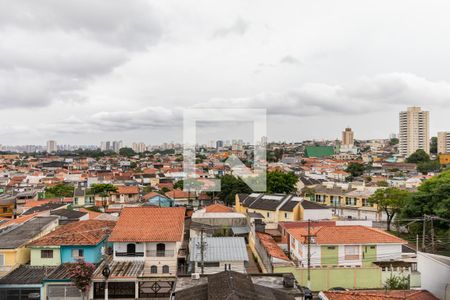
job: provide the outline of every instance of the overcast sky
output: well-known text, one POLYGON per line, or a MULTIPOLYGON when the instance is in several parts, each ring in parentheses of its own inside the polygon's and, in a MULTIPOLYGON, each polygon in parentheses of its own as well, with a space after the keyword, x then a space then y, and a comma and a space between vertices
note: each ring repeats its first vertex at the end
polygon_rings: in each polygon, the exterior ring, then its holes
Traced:
MULTIPOLYGON (((97 144, 102 140, 122 139, 126 143, 142 141, 151 144, 182 140, 181 120, 183 109, 195 107, 241 107, 266 108, 269 115, 267 129, 269 140, 299 141, 305 139, 338 138, 346 125, 354 129, 356 138, 385 138, 398 131, 398 112, 412 105, 420 105, 431 113, 431 134, 450 129, 450 30, 450 1, 375 0, 371 1, 320 1, 256 1, 167 0, 155 1, 133 0, 0 0, 0 144, 44 144, 47 139, 55 139, 61 144, 97 144)), ((230 126, 224 129, 208 130, 199 138, 205 140, 225 138, 223 132, 229 130, 238 139, 249 126, 230 126)))

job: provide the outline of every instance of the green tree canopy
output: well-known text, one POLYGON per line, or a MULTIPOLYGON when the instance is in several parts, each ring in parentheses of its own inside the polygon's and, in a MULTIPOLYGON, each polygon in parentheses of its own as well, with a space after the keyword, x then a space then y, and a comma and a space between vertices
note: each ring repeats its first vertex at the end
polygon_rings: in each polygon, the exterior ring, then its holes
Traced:
POLYGON ((136 155, 136 153, 132 148, 126 147, 122 147, 124 148, 119 149, 119 154, 123 156, 130 157, 136 155))
POLYGON ((347 168, 346 171, 346 172, 350 173, 352 177, 358 177, 364 174, 365 168, 364 164, 351 162, 352 163, 349 163, 347 168))
POLYGON ((433 137, 431 138, 430 149, 430 153, 435 154, 437 154, 438 150, 438 139, 437 137, 433 137))
POLYGON ((420 149, 417 150, 406 159, 407 164, 408 163, 414 163, 416 164, 430 161, 430 157, 424 150, 420 149))
POLYGON ((387 219, 387 230, 390 231, 391 227, 391 223, 395 215, 401 212, 401 210, 405 205, 411 194, 407 191, 403 190, 393 187, 383 189, 379 189, 368 199, 370 203, 377 204, 378 208, 386 213, 387 219))
POLYGON ((252 191, 243 180, 232 175, 225 175, 220 178, 221 180, 221 190, 218 194, 219 199, 228 205, 234 204, 236 194, 243 193, 251 193, 252 191))
POLYGON ((399 143, 399 139, 397 138, 391 138, 389 142, 390 145, 393 146, 398 144, 399 143))
POLYGON ((93 184, 90 189, 90 192, 95 195, 99 195, 103 197, 108 197, 111 192, 115 192, 117 191, 117 187, 111 184, 93 184))
POLYGON ((52 187, 47 188, 45 192, 45 197, 48 198, 70 197, 73 197, 74 193, 74 186, 70 184, 66 184, 62 183, 56 185, 52 187))
MULTIPOLYGON (((427 180, 420 185, 417 192, 412 195, 411 200, 407 203, 402 211, 402 216, 409 218, 419 217, 423 217, 424 214, 434 215, 446 219, 450 219, 450 170, 448 170, 427 180)), ((448 222, 441 223, 437 222, 440 227, 445 229, 449 229, 448 222)))
POLYGON ((293 172, 287 173, 282 172, 278 171, 274 171, 267 174, 267 193, 293 193, 296 189, 296 183, 298 182, 298 178, 293 172))

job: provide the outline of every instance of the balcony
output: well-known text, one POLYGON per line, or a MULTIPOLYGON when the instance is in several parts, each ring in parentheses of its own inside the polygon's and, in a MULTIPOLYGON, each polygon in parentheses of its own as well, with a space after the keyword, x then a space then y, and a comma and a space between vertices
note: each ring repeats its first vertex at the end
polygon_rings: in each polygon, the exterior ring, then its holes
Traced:
POLYGON ((144 256, 144 252, 117 252, 116 250, 115 255, 117 257, 142 257, 144 256))
POLYGON ((174 250, 147 250, 146 253, 146 257, 174 257, 175 253, 174 250))

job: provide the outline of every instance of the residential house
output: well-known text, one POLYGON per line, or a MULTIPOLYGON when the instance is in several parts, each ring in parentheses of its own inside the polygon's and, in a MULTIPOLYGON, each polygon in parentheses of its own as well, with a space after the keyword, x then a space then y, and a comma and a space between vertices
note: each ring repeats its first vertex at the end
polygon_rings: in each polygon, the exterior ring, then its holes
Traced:
POLYGON ((0 234, 0 277, 22 264, 28 263, 30 260, 30 249, 26 247, 26 245, 51 231, 58 226, 58 216, 46 216, 44 217, 34 217, 22 223, 16 223, 4 229, 0 234))
POLYGON ((247 217, 244 213, 235 212, 233 208, 220 204, 213 204, 204 208, 194 211, 191 217, 190 237, 199 236, 202 229, 207 228, 208 235, 212 235, 220 232, 222 235, 225 231, 229 231, 229 234, 238 235, 246 235, 249 231, 247 223, 247 217))
POLYGON ((100 272, 107 264, 112 272, 109 278, 109 294, 111 298, 125 295, 137 298, 147 298, 169 296, 175 281, 178 269, 178 262, 186 259, 180 251, 184 237, 185 208, 178 207, 166 208, 148 206, 146 207, 127 207, 123 209, 108 241, 113 244, 113 253, 112 258, 104 262, 94 275, 94 284, 92 297, 97 298, 104 297, 104 278, 100 272), (116 292, 121 294, 115 295, 116 292))
POLYGON ((276 229, 279 222, 290 221, 297 221, 306 218, 313 220, 327 219, 331 218, 331 211, 327 208, 294 195, 276 194, 270 195, 266 194, 254 193, 249 195, 243 194, 236 195, 235 206, 237 212, 249 214, 250 213, 258 213, 264 217, 263 221, 267 224, 267 229, 276 229))
POLYGON ((13 216, 15 207, 15 202, 16 200, 14 196, 6 195, 1 195, 0 198, 0 217, 3 218, 10 218, 13 216))
POLYGON ((89 214, 86 212, 79 211, 70 209, 56 209, 58 210, 50 211, 50 215, 54 215, 59 217, 59 224, 62 225, 67 224, 73 222, 84 221, 89 219, 89 214))
POLYGON ((149 192, 142 197, 145 202, 144 206, 145 205, 150 205, 162 207, 173 207, 174 205, 174 200, 164 195, 154 192, 149 192))
MULTIPOLYGON (((407 244, 407 242, 399 238, 380 230, 364 226, 330 226, 314 227, 310 229, 311 238, 310 239, 310 262, 313 267, 330 267, 346 266, 355 267, 372 266, 374 262, 394 259, 398 259, 402 257, 402 245, 407 244)), ((288 247, 292 258, 297 261, 299 266, 306 266, 307 262, 308 244, 308 228, 302 227, 296 228, 287 228, 289 239, 288 247)))
POLYGON ((89 190, 85 187, 76 187, 74 190, 73 207, 93 206, 95 203, 94 195, 87 194, 89 190))
POLYGON ((57 266, 61 264, 75 262, 80 259, 94 264, 99 263, 102 259, 102 255, 105 254, 107 245, 106 240, 108 236, 115 224, 113 221, 89 220, 70 223, 59 227, 52 232, 34 241, 28 245, 31 253, 31 260, 30 265, 35 266, 57 266))
POLYGON ((194 273, 201 273, 208 274, 217 273, 226 270, 231 270, 242 273, 246 273, 246 266, 249 260, 246 246, 245 239, 241 237, 204 237, 203 240, 204 246, 203 255, 201 245, 202 241, 201 237, 198 236, 190 240, 190 255, 191 271, 194 273))
POLYGON ((111 194, 111 201, 114 203, 134 203, 139 201, 139 187, 137 186, 123 186, 123 185, 117 187, 117 191, 111 194))
POLYGON ((173 200, 175 204, 175 206, 186 206, 190 205, 194 206, 198 206, 200 202, 199 201, 196 196, 195 192, 186 191, 177 189, 175 189, 165 193, 165 197, 166 196, 173 200))

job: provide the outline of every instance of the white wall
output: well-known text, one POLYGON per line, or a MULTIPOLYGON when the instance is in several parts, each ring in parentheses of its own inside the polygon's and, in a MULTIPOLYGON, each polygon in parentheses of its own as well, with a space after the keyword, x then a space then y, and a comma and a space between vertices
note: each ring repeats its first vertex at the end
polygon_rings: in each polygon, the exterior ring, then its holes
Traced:
POLYGON ((388 260, 393 259, 397 259, 401 258, 402 252, 402 248, 401 244, 379 244, 381 245, 377 245, 377 250, 376 248, 377 256, 377 260, 385 261, 388 260))
POLYGON ((362 249, 360 245, 350 245, 353 246, 358 246, 359 249, 358 250, 359 258, 355 260, 346 260, 345 257, 345 245, 339 245, 338 248, 338 264, 341 266, 361 266, 362 264, 362 249))
POLYGON ((303 211, 303 219, 306 220, 318 220, 331 219, 332 217, 332 210, 330 209, 306 209, 304 210, 303 211))
MULTIPOLYGON (((417 256, 418 262, 418 270, 421 274, 421 288, 429 291, 439 298, 441 299, 448 300, 450 299, 450 264, 448 263, 446 264, 435 259, 437 256, 430 254, 419 252, 417 256)), ((443 258, 450 262, 450 257, 443 258)))

